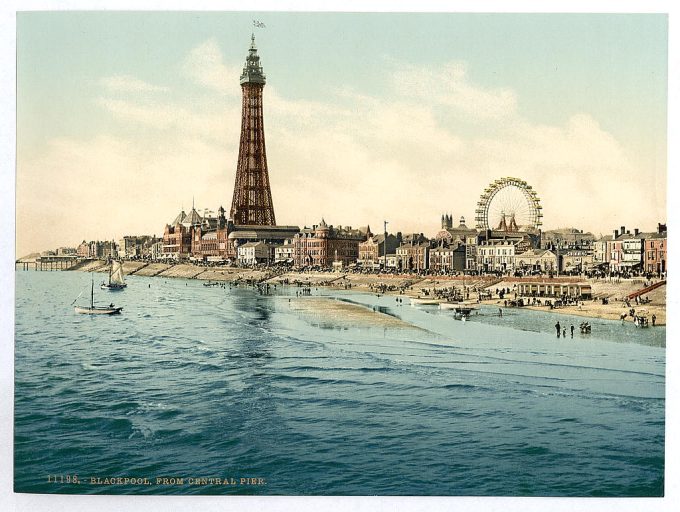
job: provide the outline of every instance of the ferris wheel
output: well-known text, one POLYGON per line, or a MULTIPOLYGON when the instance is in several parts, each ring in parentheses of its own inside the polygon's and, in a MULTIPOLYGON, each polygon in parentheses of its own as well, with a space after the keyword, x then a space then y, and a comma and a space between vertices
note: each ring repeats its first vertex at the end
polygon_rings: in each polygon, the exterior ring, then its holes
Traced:
POLYGON ((542 224, 542 208, 538 195, 526 181, 511 177, 506 177, 495 180, 485 189, 477 204, 475 221, 476 219, 477 229, 488 229, 513 232, 514 231, 536 231, 542 224))

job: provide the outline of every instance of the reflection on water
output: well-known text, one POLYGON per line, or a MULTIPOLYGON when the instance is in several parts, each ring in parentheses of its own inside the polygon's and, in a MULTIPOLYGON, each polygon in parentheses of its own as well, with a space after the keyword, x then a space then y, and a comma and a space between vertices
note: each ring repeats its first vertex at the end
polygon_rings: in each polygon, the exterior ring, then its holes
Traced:
POLYGON ((553 334, 554 314, 506 309, 502 319, 488 314, 486 308, 467 322, 454 321, 450 312, 398 304, 394 297, 318 290, 407 321, 423 329, 332 327, 337 319, 312 325, 288 302, 296 290, 279 287, 276 295, 262 296, 250 289, 203 287, 201 282, 129 276, 127 290, 115 296, 125 312, 118 319, 75 315, 69 304, 91 278, 79 272, 17 272, 15 375, 15 486, 25 492, 176 494, 481 495, 645 496, 663 494, 665 328, 636 330, 616 322, 592 321, 593 335, 557 340, 553 334), (49 484, 41 476, 57 472, 97 476, 252 476, 267 479, 264 486, 104 486, 49 484))

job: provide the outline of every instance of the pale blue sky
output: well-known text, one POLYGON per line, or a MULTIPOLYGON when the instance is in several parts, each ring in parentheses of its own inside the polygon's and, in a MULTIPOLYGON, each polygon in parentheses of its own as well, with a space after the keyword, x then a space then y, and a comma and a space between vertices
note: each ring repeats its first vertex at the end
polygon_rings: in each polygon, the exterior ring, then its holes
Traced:
POLYGON ((266 21, 267 29, 257 31, 258 46, 267 49, 262 58, 268 74, 280 92, 289 97, 322 100, 328 89, 348 85, 358 90, 380 95, 385 90, 385 72, 393 61, 435 66, 454 59, 468 62, 470 79, 483 87, 508 87, 518 92, 520 112, 529 119, 543 123, 561 122, 574 112, 585 111, 594 115, 605 129, 632 143, 665 133, 666 103, 667 20, 665 15, 533 14, 448 14, 260 13, 113 13, 36 12, 18 14, 18 53, 19 115, 32 127, 21 134, 21 144, 60 133, 77 136, 92 128, 87 100, 97 95, 96 82, 103 75, 130 74, 147 81, 179 87, 174 70, 187 50, 209 38, 217 38, 226 60, 238 64, 243 60, 243 42, 250 32, 252 18, 266 21))
MULTIPOLYGON (((183 118, 196 119, 206 103, 231 111, 239 108, 237 72, 247 51, 253 18, 263 21, 268 28, 255 31, 268 83, 265 93, 265 124, 277 220, 297 224, 316 222, 321 215, 334 215, 333 224, 377 224, 387 215, 404 230, 432 231, 430 220, 444 211, 473 218, 475 198, 455 204, 445 197, 425 213, 427 201, 412 204, 418 214, 400 217, 384 205, 359 211, 352 205, 335 209, 311 203, 302 211, 283 182, 307 184, 316 177, 310 150, 292 150, 285 131, 306 116, 326 116, 333 127, 322 140, 323 119, 306 123, 298 133, 319 147, 351 135, 345 153, 359 155, 339 168, 384 169, 386 178, 403 179, 402 187, 413 187, 424 173, 435 174, 441 169, 451 184, 443 193, 459 192, 457 172, 468 175, 477 172, 475 155, 486 155, 490 148, 516 156, 480 163, 479 183, 470 181, 470 197, 477 197, 490 178, 511 175, 527 178, 539 191, 546 206, 546 229, 569 224, 608 233, 610 224, 639 222, 630 212, 614 212, 612 204, 584 215, 565 216, 554 194, 577 192, 550 186, 551 177, 565 179, 561 166, 574 175, 569 184, 581 182, 595 188, 637 176, 651 192, 642 199, 660 206, 640 221, 644 230, 665 219, 667 36, 666 15, 530 14, 423 14, 146 12, 34 12, 17 14, 18 224, 35 225, 22 209, 34 203, 35 187, 22 186, 21 173, 34 174, 58 158, 50 155, 53 141, 60 141, 60 173, 82 163, 67 160, 93 146, 96 137, 105 137, 112 156, 119 157, 122 176, 137 172, 151 160, 142 150, 153 146, 161 155, 167 137, 148 118, 150 108, 181 108, 183 118), (430 133, 407 154, 390 160, 390 151, 372 153, 369 138, 374 132, 347 134, 378 104, 381 115, 398 125, 410 125, 409 119, 390 118, 392 104, 419 118, 430 133), (459 65, 466 71, 451 83, 480 100, 502 101, 504 113, 487 122, 473 111, 461 111, 460 98, 428 98, 442 72, 459 65), (226 95, 198 86, 196 80, 182 69, 192 51, 216 55, 215 69, 229 68, 225 81, 234 88, 226 95), (101 82, 112 77, 133 78, 152 87, 150 91, 106 91, 101 82), (544 153, 584 149, 572 162, 539 154, 525 158, 525 153, 545 143, 544 153), (401 90, 404 70, 410 70, 409 90, 401 90), (429 153, 443 153, 439 161, 427 161, 429 153), (133 147, 140 159, 127 161, 133 147), (418 74, 427 75, 418 91, 418 74), (598 163, 603 151, 611 156, 598 163)), ((219 141, 197 137, 215 151, 213 160, 225 160, 211 171, 194 168, 191 173, 198 181, 219 176, 220 197, 203 194, 201 203, 215 210, 218 202, 229 207, 239 119, 232 117, 221 149, 219 141)), ((128 222, 122 229, 159 233, 177 206, 190 200, 188 188, 164 190, 168 211, 145 214, 149 224, 128 222)), ((126 235, 100 218, 97 225, 69 237, 65 244, 101 230, 101 238, 126 235)), ((314 156, 331 178, 339 155, 327 154, 314 156)), ((24 245, 19 236, 17 253, 34 248, 45 237, 36 231, 24 245)), ((83 189, 83 196, 102 193, 96 188, 98 168, 92 167, 93 190, 83 189)), ((361 204, 371 202, 370 195, 354 198, 361 204)), ((167 179, 178 181, 182 178, 167 170, 167 179)), ((181 127, 173 135, 193 136, 181 127)), ((433 183, 423 180, 422 196, 433 183)))

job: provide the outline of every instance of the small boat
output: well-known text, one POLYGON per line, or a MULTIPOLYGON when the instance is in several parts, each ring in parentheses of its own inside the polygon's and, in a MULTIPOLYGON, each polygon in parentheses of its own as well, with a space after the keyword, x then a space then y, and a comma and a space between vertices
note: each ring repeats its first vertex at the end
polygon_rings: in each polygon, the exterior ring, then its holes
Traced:
POLYGON ((102 283, 100 287, 102 289, 112 291, 116 291, 123 290, 127 285, 124 280, 124 277, 121 263, 115 260, 111 265, 109 272, 109 278, 108 283, 102 283))
MULTIPOLYGON (((108 306, 94 306, 94 280, 92 277, 91 286, 91 298, 89 307, 87 306, 74 306, 75 313, 82 314, 98 314, 103 315, 120 314, 123 308, 121 307, 117 307, 112 303, 108 306)), ((72 305, 73 305, 80 295, 73 301, 72 305)))
POLYGON ((472 311, 476 310, 477 308, 469 306, 461 306, 459 307, 454 309, 454 318, 463 320, 464 321, 468 319, 472 311))
POLYGON ((466 306, 466 305, 460 302, 450 302, 446 301, 448 302, 443 302, 439 303, 439 305, 440 309, 447 310, 454 310, 458 308, 466 306))
POLYGON ((443 302, 441 299, 427 298, 423 298, 417 297, 419 298, 411 298, 411 304, 414 305, 437 305, 443 302))

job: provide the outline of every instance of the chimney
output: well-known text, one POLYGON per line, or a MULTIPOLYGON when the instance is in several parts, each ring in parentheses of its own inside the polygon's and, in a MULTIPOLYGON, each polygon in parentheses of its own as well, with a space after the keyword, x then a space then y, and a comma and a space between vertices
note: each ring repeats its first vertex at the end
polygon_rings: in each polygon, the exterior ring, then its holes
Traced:
POLYGON ((616 228, 614 231, 614 239, 618 238, 619 234, 619 232, 616 228))
POLYGON ((621 234, 622 235, 626 233, 626 231, 625 226, 621 226, 620 230, 621 234))
POLYGON ((634 234, 636 237, 639 233, 639 228, 635 228, 634 230, 634 234))

